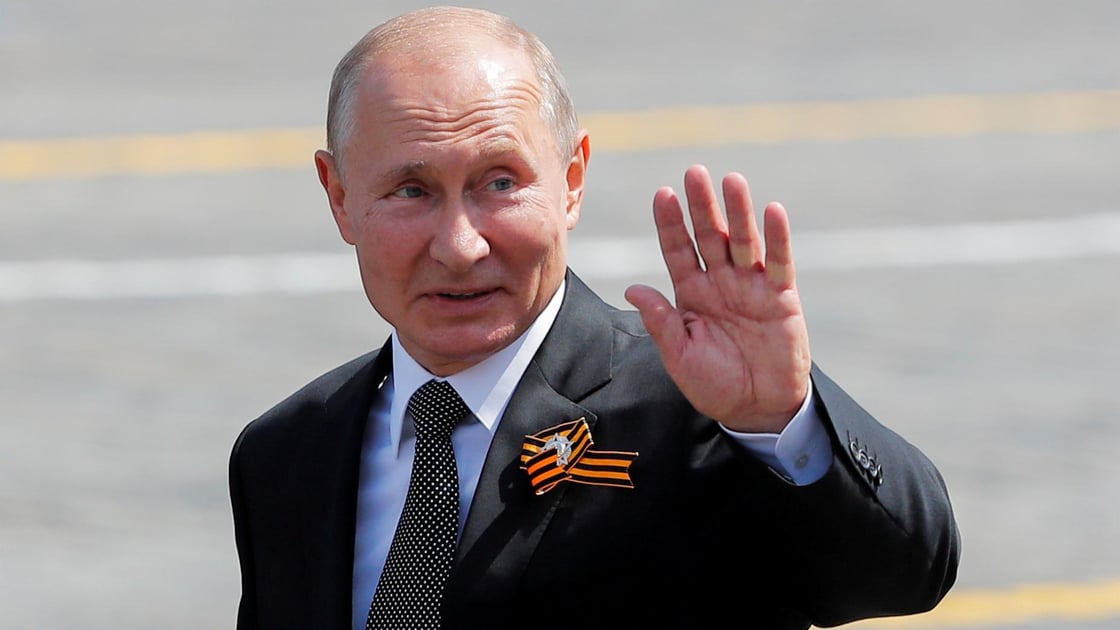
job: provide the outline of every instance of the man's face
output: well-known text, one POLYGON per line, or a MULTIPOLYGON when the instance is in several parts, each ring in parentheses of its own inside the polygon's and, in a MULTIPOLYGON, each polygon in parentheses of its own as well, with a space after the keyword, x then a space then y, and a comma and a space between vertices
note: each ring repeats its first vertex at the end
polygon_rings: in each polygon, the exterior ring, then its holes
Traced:
POLYGON ((441 60, 438 66, 406 57, 382 58, 368 71, 354 93, 353 130, 342 150, 345 175, 341 177, 328 153, 317 153, 318 168, 342 237, 356 248, 364 288, 372 306, 396 329, 403 347, 428 370, 438 375, 449 375, 477 363, 512 342, 528 328, 558 288, 565 272, 567 233, 578 221, 588 147, 585 133, 568 159, 561 159, 553 134, 540 115, 540 91, 531 64, 524 56, 485 39, 463 47, 472 53, 441 60))

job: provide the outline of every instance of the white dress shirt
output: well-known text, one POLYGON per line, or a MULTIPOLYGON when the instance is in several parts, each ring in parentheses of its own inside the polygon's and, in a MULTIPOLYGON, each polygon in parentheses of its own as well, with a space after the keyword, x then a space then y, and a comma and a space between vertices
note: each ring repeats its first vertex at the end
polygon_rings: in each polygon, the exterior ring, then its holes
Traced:
MULTIPOLYGON (((404 351, 394 331, 392 336, 393 372, 380 386, 369 413, 361 450, 353 575, 353 630, 364 630, 371 600, 386 559, 407 492, 416 443, 412 423, 403 421, 408 400, 421 385, 435 377, 404 351)), ((490 442, 516 385, 550 329, 560 309, 564 288, 563 283, 541 314, 522 336, 505 348, 472 367, 444 379, 452 385, 473 413, 475 417, 459 424, 452 436, 460 487, 459 527, 462 531, 490 442)), ((749 434, 724 430, 785 478, 800 485, 811 483, 825 475, 832 460, 828 435, 814 409, 811 389, 799 412, 781 434, 749 434)))

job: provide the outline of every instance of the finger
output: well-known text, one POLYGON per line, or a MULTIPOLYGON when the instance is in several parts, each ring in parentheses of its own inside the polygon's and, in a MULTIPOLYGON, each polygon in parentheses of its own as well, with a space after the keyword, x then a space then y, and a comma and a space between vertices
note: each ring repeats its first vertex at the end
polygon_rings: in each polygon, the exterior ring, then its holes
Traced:
POLYGON ((660 249, 673 285, 678 286, 690 275, 702 271, 695 246, 684 222, 683 211, 678 197, 671 188, 663 187, 655 193, 653 206, 655 223, 658 233, 660 249))
POLYGON ((764 209, 765 253, 765 264, 766 274, 770 282, 775 286, 781 289, 792 288, 795 284, 795 269, 792 251, 790 225, 787 212, 780 203, 771 203, 764 209))
POLYGON ((683 320, 664 295, 652 287, 641 285, 632 285, 626 289, 624 296, 639 312, 645 327, 658 348, 666 365, 671 365, 680 354, 685 336, 685 330, 683 320))
POLYGON ((703 165, 694 165, 685 172, 685 189, 693 231, 698 249, 706 270, 731 264, 728 249, 727 226, 708 170, 703 165))
POLYGON ((738 173, 732 173, 723 178, 723 194, 727 210, 729 249, 731 259, 734 265, 745 268, 754 267, 760 268, 763 261, 763 243, 755 217, 747 179, 738 173))

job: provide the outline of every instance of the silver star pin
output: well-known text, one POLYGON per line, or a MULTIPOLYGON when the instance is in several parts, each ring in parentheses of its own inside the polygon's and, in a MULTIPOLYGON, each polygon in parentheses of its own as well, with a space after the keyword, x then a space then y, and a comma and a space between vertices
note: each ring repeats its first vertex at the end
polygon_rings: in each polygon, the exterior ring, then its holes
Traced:
POLYGON ((548 450, 553 449, 557 451, 557 460, 560 465, 567 466, 572 450, 572 442, 566 437, 557 433, 550 437, 546 442, 542 450, 548 450))

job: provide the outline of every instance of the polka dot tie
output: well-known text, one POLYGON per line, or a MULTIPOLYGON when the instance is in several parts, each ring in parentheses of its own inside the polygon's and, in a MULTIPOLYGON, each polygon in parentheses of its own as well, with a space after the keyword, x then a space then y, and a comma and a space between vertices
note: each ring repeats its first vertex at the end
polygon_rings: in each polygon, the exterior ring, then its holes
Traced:
POLYGON ((456 549, 459 507, 458 478, 451 437, 454 426, 471 412, 452 386, 445 381, 430 380, 409 399, 407 412, 414 422, 417 437, 410 481, 405 503, 367 618, 366 630, 405 630, 436 629, 440 627, 440 602, 456 549))

